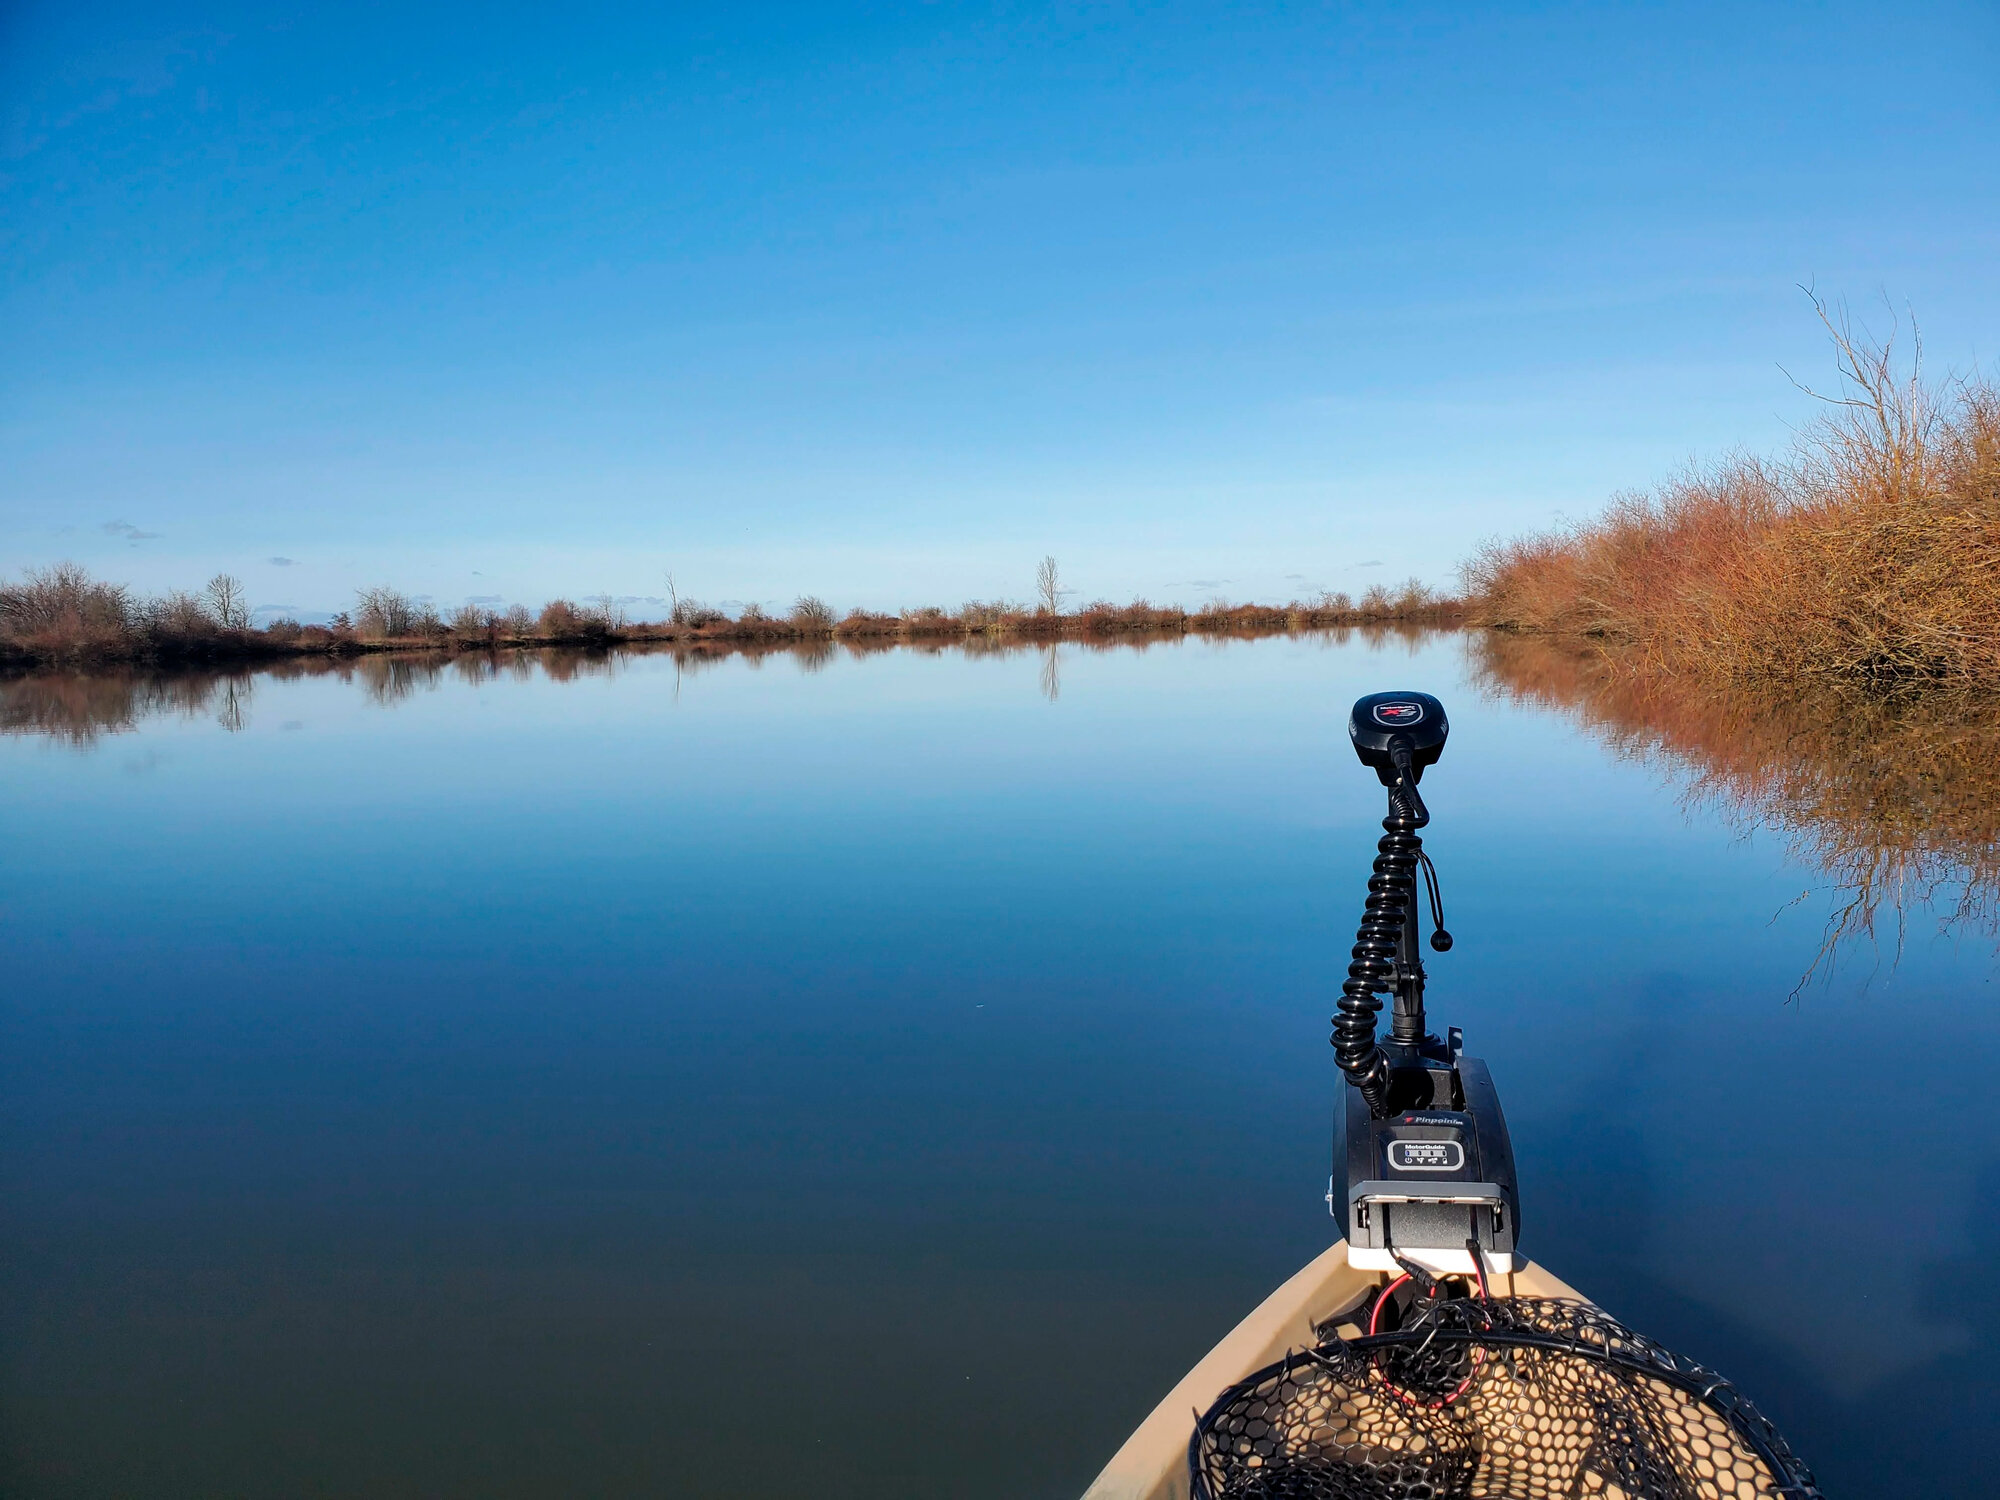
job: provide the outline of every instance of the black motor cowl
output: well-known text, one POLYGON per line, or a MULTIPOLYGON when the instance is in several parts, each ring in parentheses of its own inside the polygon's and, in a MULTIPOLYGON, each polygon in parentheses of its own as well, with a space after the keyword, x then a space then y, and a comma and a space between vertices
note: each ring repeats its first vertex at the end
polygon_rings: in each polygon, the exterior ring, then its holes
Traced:
POLYGON ((1393 1273, 1412 1261, 1435 1274, 1507 1273, 1515 1269, 1520 1207, 1510 1134, 1485 1062, 1464 1055, 1462 1035, 1453 1027, 1443 1047, 1429 1037, 1422 1049, 1395 1049, 1405 1062, 1394 1071, 1398 1107, 1385 1117, 1374 1117, 1357 1090, 1350 1089, 1337 1122, 1335 1178, 1328 1194, 1329 1209, 1344 1225, 1350 1266, 1393 1273))
POLYGON ((1349 731, 1358 758, 1376 772, 1383 786, 1394 786, 1399 778, 1395 752, 1399 747, 1408 751, 1411 781, 1420 781, 1423 769, 1439 761, 1450 729, 1444 709, 1436 697, 1413 691, 1371 693, 1357 700, 1350 714, 1349 731))

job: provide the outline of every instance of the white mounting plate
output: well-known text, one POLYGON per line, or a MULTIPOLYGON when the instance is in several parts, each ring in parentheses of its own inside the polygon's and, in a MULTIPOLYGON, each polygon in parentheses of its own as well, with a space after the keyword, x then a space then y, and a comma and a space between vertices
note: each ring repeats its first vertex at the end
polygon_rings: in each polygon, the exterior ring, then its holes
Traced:
MULTIPOLYGON (((1355 1269, 1400 1274, 1403 1269, 1396 1257, 1417 1265, 1434 1275, 1474 1276, 1477 1272, 1471 1254, 1464 1249, 1399 1247, 1396 1251, 1350 1246, 1347 1250, 1348 1264, 1355 1269)), ((1484 1269, 1488 1275, 1505 1275, 1516 1269, 1516 1256, 1511 1253, 1483 1253, 1484 1269)))

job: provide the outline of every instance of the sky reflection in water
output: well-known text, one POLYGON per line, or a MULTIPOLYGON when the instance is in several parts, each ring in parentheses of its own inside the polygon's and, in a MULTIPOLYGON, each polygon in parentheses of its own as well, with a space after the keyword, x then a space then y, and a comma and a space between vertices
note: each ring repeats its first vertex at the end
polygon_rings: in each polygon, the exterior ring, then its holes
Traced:
POLYGON ((1898 965, 1855 954, 1790 1001, 1823 936, 1822 875, 1710 802, 1688 807, 1671 758, 1632 758, 1442 636, 1006 652, 516 661, 496 670, 372 662, 347 675, 0 684, 4 922, 0 1488, 10 1495, 1073 1494, 1194 1357, 1334 1234, 1321 1200, 1337 1074, 1325 1039, 1381 808, 1344 742, 1347 703, 1382 686, 1435 690, 1453 713, 1452 747, 1425 783, 1455 950, 1433 964, 1433 1013, 1494 1066, 1522 1164, 1526 1249, 1626 1319, 1735 1377, 1787 1430, 1834 1494, 1958 1494, 2000 1392, 1972 1351, 2000 1327, 1968 1257, 1994 1233, 2000 1158, 1981 1113, 1999 1051, 1991 945, 1915 925, 1898 965))

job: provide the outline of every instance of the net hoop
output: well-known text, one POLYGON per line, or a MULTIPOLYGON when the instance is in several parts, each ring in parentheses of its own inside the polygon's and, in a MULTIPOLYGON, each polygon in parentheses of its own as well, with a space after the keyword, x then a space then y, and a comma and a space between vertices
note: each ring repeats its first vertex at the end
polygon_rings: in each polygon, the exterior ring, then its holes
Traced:
POLYGON ((1410 1327, 1347 1339, 1326 1336, 1316 1348, 1297 1351, 1230 1386, 1197 1421, 1187 1449, 1191 1500, 1241 1500, 1254 1496, 1445 1500, 1486 1495, 1548 1500, 1563 1496, 1624 1495, 1630 1500, 1823 1500, 1815 1480, 1772 1423, 1722 1376, 1628 1329, 1590 1304, 1562 1299, 1458 1299, 1423 1304, 1410 1327))

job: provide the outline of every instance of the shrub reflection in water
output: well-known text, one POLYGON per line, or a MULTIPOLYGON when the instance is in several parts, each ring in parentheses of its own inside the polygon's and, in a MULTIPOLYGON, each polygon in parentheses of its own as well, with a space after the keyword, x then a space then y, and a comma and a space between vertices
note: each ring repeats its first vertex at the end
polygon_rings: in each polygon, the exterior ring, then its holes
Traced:
POLYGON ((1711 809, 1742 830, 1777 832, 1797 859, 1824 872, 1830 904, 1823 942, 1809 975, 1827 970, 1848 940, 1888 936, 1899 953, 1913 916, 1929 913, 1944 927, 1992 938, 2000 934, 2000 693, 1925 685, 1873 691, 1831 683, 1793 683, 1782 689, 1720 691, 1599 647, 1498 632, 1468 636, 1474 678, 1489 694, 1559 710, 1623 755, 1646 761, 1684 780, 1689 803, 1711 809))

